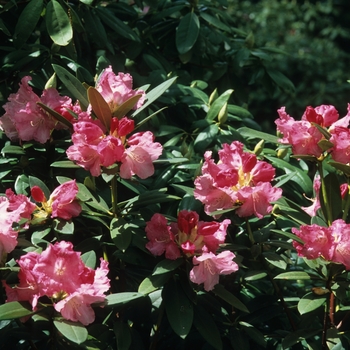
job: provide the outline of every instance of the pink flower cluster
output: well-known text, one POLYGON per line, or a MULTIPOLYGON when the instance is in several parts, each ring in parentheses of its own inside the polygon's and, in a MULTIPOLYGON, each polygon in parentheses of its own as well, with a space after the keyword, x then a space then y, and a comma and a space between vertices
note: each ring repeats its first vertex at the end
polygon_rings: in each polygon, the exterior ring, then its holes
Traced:
POLYGON ((0 262, 4 252, 9 253, 14 250, 18 242, 17 243, 18 232, 20 228, 27 228, 31 215, 35 209, 35 204, 29 201, 27 197, 23 195, 15 195, 11 189, 6 189, 6 197, 0 197, 0 262), (18 228, 14 228, 14 224, 17 224, 18 228))
POLYGON ((174 260, 184 255, 187 257, 193 257, 192 261, 194 266, 190 273, 190 280, 197 284, 204 283, 204 289, 208 291, 213 289, 215 285, 219 282, 219 275, 227 275, 238 270, 238 265, 232 260, 235 256, 231 251, 224 251, 216 256, 215 254, 220 244, 224 243, 226 235, 226 230, 231 221, 227 219, 222 222, 209 222, 199 221, 199 217, 196 212, 183 210, 179 212, 177 223, 172 223, 168 225, 167 220, 164 216, 158 213, 154 214, 146 226, 146 233, 149 240, 145 247, 153 254, 160 257, 165 251, 165 258, 174 260))
POLYGON ((275 122, 277 126, 277 130, 283 134, 283 138, 279 140, 282 144, 291 144, 293 154, 298 155, 309 155, 318 158, 326 151, 332 155, 333 160, 346 164, 350 162, 350 147, 348 141, 350 136, 350 132, 348 128, 350 119, 350 105, 348 105, 348 112, 346 116, 340 119, 338 111, 332 105, 323 105, 316 107, 307 107, 300 121, 296 121, 285 112, 285 106, 278 110, 279 118, 275 122), (316 124, 325 130, 322 133, 315 125, 316 124), (321 141, 329 141, 329 143, 321 143, 321 141), (324 137, 328 133, 330 137, 324 137))
POLYGON ((154 135, 149 131, 136 133, 128 138, 125 137, 134 130, 134 121, 126 117, 119 120, 114 117, 111 121, 111 127, 108 135, 106 129, 99 120, 78 121, 74 125, 74 132, 72 136, 73 145, 68 148, 66 152, 69 159, 76 162, 80 166, 89 171, 94 176, 99 176, 101 173, 101 167, 109 167, 117 162, 121 163, 120 170, 120 177, 128 179, 136 174, 143 179, 151 176, 154 172, 153 161, 159 158, 162 152, 162 147, 160 143, 154 142, 154 135))
POLYGON ((108 263, 102 259, 99 267, 95 270, 85 266, 80 256, 80 253, 73 250, 73 246, 71 242, 60 241, 50 246, 40 254, 36 252, 31 252, 24 255, 17 261, 20 267, 19 278, 19 284, 11 288, 5 283, 7 298, 7 302, 14 301, 28 301, 31 303, 33 310, 36 310, 41 297, 46 296, 52 300, 55 310, 61 313, 64 318, 75 322, 79 321, 84 325, 88 325, 94 321, 96 316, 90 304, 103 302, 105 299, 105 292, 109 290, 110 285, 110 281, 107 276, 108 272, 108 263))
POLYGON ((212 152, 208 150, 205 154, 205 161, 202 168, 202 175, 195 180, 195 184, 194 197, 205 204, 205 212, 209 214, 215 211, 219 210, 235 208, 238 215, 242 217, 246 217, 254 215, 260 218, 272 211, 271 202, 278 200, 282 194, 282 190, 274 187, 269 183, 273 180, 275 173, 275 169, 267 162, 258 160, 255 154, 243 151, 243 144, 237 141, 233 141, 230 145, 224 144, 223 149, 219 151, 219 155, 220 161, 216 163, 212 158, 212 152))
POLYGON ((72 118, 68 110, 73 108, 71 99, 66 96, 60 96, 55 88, 45 89, 40 97, 34 93, 28 83, 32 78, 26 75, 21 81, 18 92, 9 96, 8 101, 3 107, 6 113, 0 119, 0 127, 6 134, 9 139, 13 141, 21 140, 26 141, 34 140, 41 143, 44 143, 49 140, 53 129, 61 129, 65 127, 45 111, 38 106, 37 102, 41 102, 62 115, 68 119, 72 118))
POLYGON ((6 197, 0 197, 0 261, 2 256, 3 252, 9 253, 14 250, 17 244, 18 231, 21 229, 27 229, 31 223, 32 219, 40 219, 45 220, 49 217, 54 218, 60 218, 68 220, 79 215, 82 209, 76 198, 78 191, 78 187, 74 179, 56 187, 47 201, 42 190, 37 186, 32 187, 31 191, 32 197, 39 205, 34 204, 26 196, 21 194, 17 195, 10 189, 6 189, 6 197))
POLYGON ((297 251, 299 256, 305 257, 309 259, 315 259, 321 256, 326 260, 343 264, 348 271, 350 268, 350 224, 347 224, 342 218, 334 221, 330 227, 323 227, 315 224, 311 225, 304 225, 299 228, 301 229, 292 228, 293 233, 303 240, 304 244, 294 241, 293 244, 297 251))

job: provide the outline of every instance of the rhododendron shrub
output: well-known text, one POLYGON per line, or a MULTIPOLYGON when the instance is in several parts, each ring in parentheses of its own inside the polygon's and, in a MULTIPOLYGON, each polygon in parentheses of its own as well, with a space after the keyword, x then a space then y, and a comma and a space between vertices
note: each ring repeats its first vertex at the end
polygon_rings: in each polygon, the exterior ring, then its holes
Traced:
POLYGON ((212 158, 212 152, 208 151, 205 154, 205 161, 202 168, 202 174, 195 181, 195 187, 194 196, 198 199, 205 205, 205 210, 207 214, 220 210, 227 209, 236 209, 237 216, 248 217, 254 215, 260 218, 271 212, 272 208, 271 203, 279 199, 282 194, 282 190, 271 185, 273 179, 275 174, 275 170, 271 164, 257 159, 256 155, 243 150, 243 144, 234 140, 230 145, 224 144, 223 149, 218 152, 220 160, 216 164, 212 158))
POLYGON ((101 259, 100 267, 94 270, 86 266, 81 259, 80 253, 73 251, 73 243, 62 241, 51 245, 41 253, 31 252, 21 256, 18 262, 20 268, 18 285, 11 287, 5 284, 8 301, 28 301, 31 303, 33 310, 36 310, 41 297, 46 296, 51 299, 54 308, 61 313, 64 318, 87 325, 93 322, 95 317, 91 304, 105 301, 105 292, 107 292, 110 286, 110 282, 107 276, 109 271, 107 262, 101 259))
POLYGON ((166 218, 160 214, 154 214, 149 222, 147 222, 146 231, 149 241, 145 246, 153 255, 162 255, 165 251, 165 258, 175 260, 182 256, 192 259, 193 265, 200 265, 194 267, 190 272, 190 280, 195 283, 200 284, 204 283, 204 289, 207 291, 212 290, 219 281, 219 275, 223 275, 232 273, 238 270, 238 266, 233 260, 235 254, 226 250, 215 256, 215 254, 220 245, 224 243, 228 226, 231 222, 227 219, 221 222, 208 222, 200 221, 197 212, 183 210, 179 212, 177 222, 169 225, 166 218))

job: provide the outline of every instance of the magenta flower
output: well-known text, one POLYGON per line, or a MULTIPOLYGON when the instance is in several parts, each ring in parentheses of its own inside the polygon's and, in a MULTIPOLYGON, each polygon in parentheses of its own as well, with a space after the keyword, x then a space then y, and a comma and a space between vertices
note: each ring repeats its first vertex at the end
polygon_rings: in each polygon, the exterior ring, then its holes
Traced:
POLYGON ((145 92, 142 90, 133 90, 132 85, 133 81, 131 75, 127 73, 119 73, 116 76, 115 74, 110 66, 101 73, 96 85, 96 89, 98 90, 109 105, 111 110, 112 114, 117 110, 119 106, 128 100, 136 95, 141 95, 141 97, 135 105, 134 109, 140 108, 144 102, 145 96, 145 92))
POLYGON ((33 186, 31 189, 31 193, 32 197, 36 202, 41 203, 41 207, 33 216, 45 218, 50 215, 52 219, 57 217, 62 219, 69 220, 73 217, 78 217, 82 209, 80 204, 76 198, 78 191, 78 187, 75 180, 70 180, 60 185, 53 191, 48 199, 46 199, 45 195, 41 188, 37 186, 33 186))
POLYGON ((235 256, 235 254, 229 251, 224 251, 217 255, 211 252, 203 253, 200 257, 193 256, 193 265, 195 265, 190 272, 190 279, 193 283, 200 284, 204 283, 204 288, 207 292, 213 289, 215 285, 219 283, 219 275, 227 275, 232 273, 238 270, 238 265, 232 260, 235 256))
POLYGON ((3 106, 6 113, 0 119, 0 127, 12 141, 20 140, 25 141, 34 140, 43 143, 50 139, 52 129, 64 127, 60 123, 37 105, 37 101, 47 105, 51 108, 64 115, 68 115, 67 109, 72 109, 71 99, 65 96, 60 96, 56 90, 52 88, 44 91, 41 97, 35 94, 32 89, 28 84, 32 77, 27 76, 22 78, 18 92, 9 96, 7 103, 3 106))
POLYGON ((38 302, 41 296, 46 296, 52 300, 54 308, 61 313, 63 317, 74 322, 79 321, 83 324, 87 325, 93 322, 95 317, 91 304, 98 302, 103 302, 105 299, 104 293, 109 290, 110 282, 107 276, 108 272, 108 263, 101 259, 101 263, 100 267, 94 270, 86 266, 81 259, 80 253, 74 251, 72 243, 62 241, 50 246, 40 254, 32 252, 22 256, 18 261, 20 268, 19 277, 19 284, 12 288, 5 284, 8 301, 29 301, 34 311, 37 307, 38 302))
POLYGON ((298 155, 307 155, 319 157, 323 154, 324 150, 319 145, 319 143, 324 137, 314 124, 317 124, 332 133, 332 130, 337 127, 342 127, 347 128, 350 120, 350 115, 349 110, 347 115, 343 118, 339 119, 339 115, 334 106, 324 105, 316 107, 307 107, 300 121, 296 121, 285 112, 285 107, 283 107, 278 110, 279 118, 275 122, 277 126, 277 130, 283 134, 283 138, 280 139, 279 142, 291 145, 293 154, 298 155))
POLYGON ((153 255, 162 255, 165 251, 165 258, 174 260, 181 256, 181 252, 187 256, 192 256, 196 254, 201 254, 205 251, 215 252, 218 248, 220 244, 224 243, 226 235, 227 226, 232 222, 227 219, 220 223, 216 222, 208 222, 200 221, 197 212, 183 210, 179 212, 177 223, 172 223, 168 226, 166 218, 162 215, 157 213, 152 216, 151 220, 147 223, 146 228, 147 238, 151 241, 146 244, 146 248, 150 250, 153 255))
POLYGON ((260 218, 272 211, 271 202, 275 201, 281 197, 282 193, 281 189, 273 187, 270 183, 273 179, 275 174, 275 169, 268 163, 257 159, 256 155, 243 151, 243 144, 234 140, 230 145, 224 144, 223 149, 219 151, 219 155, 220 161, 216 164, 211 158, 212 154, 209 150, 205 154, 205 161, 202 168, 202 175, 195 180, 195 186, 194 197, 205 204, 205 212, 208 214, 218 210, 229 209, 237 209, 237 215, 244 217, 254 215, 260 218))

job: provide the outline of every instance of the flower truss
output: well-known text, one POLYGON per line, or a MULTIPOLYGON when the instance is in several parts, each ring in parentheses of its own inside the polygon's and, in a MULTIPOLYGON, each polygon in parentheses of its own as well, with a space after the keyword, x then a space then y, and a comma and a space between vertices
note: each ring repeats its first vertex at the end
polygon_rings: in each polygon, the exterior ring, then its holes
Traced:
POLYGON ((165 251, 165 258, 174 260, 182 256, 192 257, 193 265, 197 265, 190 271, 190 280, 195 283, 199 284, 204 283, 204 289, 208 291, 212 290, 219 281, 219 275, 230 274, 238 270, 238 265, 232 260, 235 256, 231 251, 224 251, 215 256, 215 254, 219 247, 225 240, 227 227, 232 222, 227 219, 220 223, 199 221, 199 217, 196 212, 183 210, 179 212, 177 223, 172 223, 168 225, 167 220, 162 214, 154 214, 149 222, 147 222, 146 231, 149 241, 145 247, 153 254, 157 256, 162 255, 165 251))
POLYGON ((260 218, 271 212, 272 208, 271 202, 278 200, 282 194, 282 190, 271 185, 273 179, 275 174, 275 169, 267 162, 258 160, 255 154, 243 151, 243 144, 237 141, 233 141, 230 145, 224 144, 223 149, 219 151, 219 156, 220 160, 217 164, 212 158, 212 152, 208 150, 205 154, 205 161, 202 168, 202 175, 195 180, 195 189, 194 194, 196 199, 200 200, 205 206, 205 210, 207 214, 220 210, 237 208, 236 211, 237 215, 244 217, 254 215, 260 218))
POLYGON ((72 242, 61 241, 49 246, 40 254, 36 252, 30 252, 20 257, 18 261, 20 268, 18 285, 11 287, 5 284, 8 301, 28 301, 31 303, 33 310, 36 310, 41 297, 45 296, 50 299, 56 311, 60 312, 65 319, 73 321, 80 321, 83 325, 87 325, 93 322, 96 316, 90 304, 97 303, 102 303, 105 299, 105 292, 109 290, 110 284, 107 275, 109 271, 107 262, 101 259, 100 267, 94 270, 86 266, 81 259, 80 253, 74 251, 72 242))

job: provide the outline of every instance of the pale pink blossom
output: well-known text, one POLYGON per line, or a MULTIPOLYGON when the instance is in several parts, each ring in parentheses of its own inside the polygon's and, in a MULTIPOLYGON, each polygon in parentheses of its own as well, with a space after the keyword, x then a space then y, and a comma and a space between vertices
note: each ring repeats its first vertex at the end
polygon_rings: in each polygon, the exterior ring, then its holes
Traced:
POLYGON ((68 114, 67 109, 72 108, 71 99, 64 96, 59 96, 58 91, 52 88, 44 91, 41 97, 35 94, 28 83, 32 78, 26 75, 21 81, 19 90, 15 93, 10 95, 7 103, 3 106, 6 112, 0 119, 0 126, 5 132, 8 137, 13 141, 19 140, 26 141, 34 140, 43 143, 50 139, 52 130, 56 128, 62 128, 62 125, 54 118, 38 106, 37 102, 41 102, 58 112, 64 115, 68 114))
POLYGON ((190 272, 190 279, 193 283, 200 284, 204 283, 204 289, 208 291, 212 290, 219 281, 219 275, 227 275, 232 273, 238 270, 238 266, 233 260, 235 254, 229 251, 224 251, 217 255, 211 252, 203 253, 200 257, 193 256, 193 265, 195 265, 190 272))
POLYGON ((346 164, 350 163, 350 145, 349 141, 350 137, 350 129, 343 127, 334 127, 331 132, 331 137, 329 141, 334 145, 331 149, 331 156, 334 161, 341 163, 346 164))
POLYGON ((234 140, 230 145, 224 144, 223 149, 218 152, 220 159, 216 164, 212 158, 212 153, 208 151, 204 154, 205 160, 202 169, 202 175, 196 178, 194 196, 204 204, 206 213, 210 214, 215 211, 227 209, 236 209, 237 214, 242 217, 254 215, 260 218, 271 212, 272 208, 271 202, 278 200, 282 194, 282 190, 274 187, 269 183, 273 180, 275 174, 275 170, 269 163, 257 159, 256 155, 243 150, 243 144, 234 140))
POLYGON ((20 268, 18 286, 11 287, 4 283, 8 302, 16 300, 21 301, 27 300, 31 303, 33 310, 36 310, 39 299, 44 295, 51 299, 54 307, 65 318, 72 321, 79 321, 85 325, 92 323, 95 317, 91 304, 104 301, 105 297, 104 293, 110 288, 110 281, 107 276, 108 272, 108 263, 101 259, 100 267, 94 270, 86 266, 81 259, 80 253, 73 250, 73 243, 62 241, 49 246, 41 254, 34 252, 28 253, 22 256, 18 261, 20 268))
POLYGON ((101 73, 96 85, 96 88, 109 105, 111 110, 112 114, 118 109, 118 107, 129 99, 137 95, 141 95, 141 96, 137 103, 132 107, 135 109, 140 108, 144 102, 145 96, 145 92, 142 90, 133 90, 132 87, 133 80, 131 75, 127 73, 120 73, 119 72, 117 76, 113 71, 111 65, 101 73))
POLYGON ((330 233, 333 239, 333 249, 331 255, 328 259, 334 262, 341 263, 344 265, 347 270, 350 270, 350 224, 347 224, 343 219, 339 219, 334 221, 330 227, 330 233))

